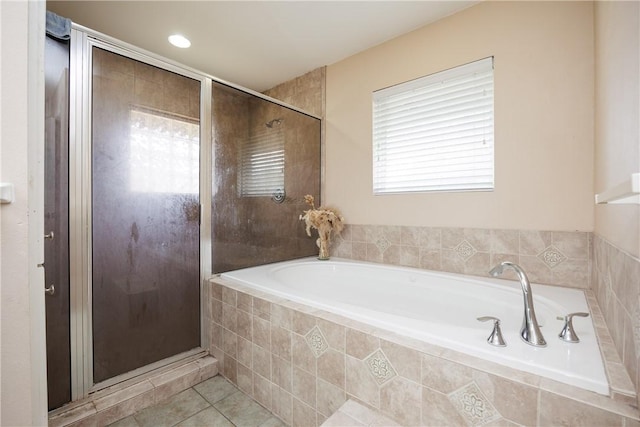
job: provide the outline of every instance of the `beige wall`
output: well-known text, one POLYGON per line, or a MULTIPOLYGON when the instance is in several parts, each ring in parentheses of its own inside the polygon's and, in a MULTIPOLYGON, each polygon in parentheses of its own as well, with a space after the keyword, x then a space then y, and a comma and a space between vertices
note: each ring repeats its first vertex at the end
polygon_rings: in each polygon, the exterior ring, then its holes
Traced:
POLYGON ((44 2, 0 2, 1 46, 0 59, 2 63, 1 74, 0 181, 14 183, 16 197, 14 203, 0 206, 1 260, 0 270, 1 292, 1 357, 0 426, 47 425, 44 297, 44 281, 42 268, 37 268, 37 263, 42 261, 43 211, 42 207, 44 178, 41 159, 44 137, 44 75, 42 70, 44 47, 44 2))
MULTIPOLYGON (((600 192, 629 178, 631 173, 640 171, 640 4, 636 2, 597 2, 595 10, 595 57, 596 61, 595 74, 595 191, 600 192)), ((640 205, 598 205, 595 210, 595 232, 615 245, 637 257, 640 257, 640 205)))
POLYGON ((579 231, 592 231, 593 224, 593 4, 588 2, 485 2, 327 67, 326 122, 326 201, 340 207, 349 223, 440 226, 579 231), (371 91, 492 55, 495 56, 495 191, 491 192, 372 196, 371 116, 371 91))
MULTIPOLYGON (((598 2, 595 6, 595 140, 594 185, 596 193, 629 179, 631 173, 640 172, 640 2, 598 2)), ((639 287, 640 268, 640 205, 597 205, 595 209, 595 224, 593 244, 593 254, 592 285, 621 359, 636 389, 640 386, 640 322, 639 287)))

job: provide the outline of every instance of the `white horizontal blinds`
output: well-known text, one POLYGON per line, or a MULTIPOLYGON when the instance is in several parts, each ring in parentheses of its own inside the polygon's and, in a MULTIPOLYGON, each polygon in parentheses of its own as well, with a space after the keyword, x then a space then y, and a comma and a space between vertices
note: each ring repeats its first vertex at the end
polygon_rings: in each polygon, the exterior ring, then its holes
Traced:
POLYGON ((374 92, 373 97, 373 194, 437 191, 488 190, 494 187, 493 86, 493 57, 475 62, 374 92))
POLYGON ((255 133, 241 144, 239 181, 240 195, 244 197, 263 196, 271 196, 277 189, 284 189, 284 134, 281 126, 276 129, 268 129, 255 133))

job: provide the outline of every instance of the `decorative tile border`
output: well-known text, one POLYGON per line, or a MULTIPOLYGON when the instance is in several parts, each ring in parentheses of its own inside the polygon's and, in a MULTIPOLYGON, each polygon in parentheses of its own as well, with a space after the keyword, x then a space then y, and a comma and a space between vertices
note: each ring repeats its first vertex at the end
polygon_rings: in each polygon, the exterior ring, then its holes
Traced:
POLYGON ((472 426, 481 426, 502 417, 499 413, 479 389, 475 382, 471 382, 465 386, 453 392, 448 395, 449 399, 461 416, 472 426))
POLYGON ((378 384, 381 385, 385 383, 392 378, 397 375, 395 370, 382 351, 379 349, 363 360, 369 370, 370 373, 378 384))
POLYGON ((543 252, 538 255, 538 258, 542 260, 550 269, 552 269, 563 262, 567 260, 567 257, 562 254, 558 249, 553 246, 548 246, 543 252))
POLYGON ((314 356, 317 358, 319 357, 329 348, 326 340, 322 334, 321 330, 316 326, 305 335, 305 339, 312 351, 314 356))
POLYGON ((476 249, 468 242, 464 239, 454 250, 462 260, 466 262, 467 260, 477 253, 476 249))

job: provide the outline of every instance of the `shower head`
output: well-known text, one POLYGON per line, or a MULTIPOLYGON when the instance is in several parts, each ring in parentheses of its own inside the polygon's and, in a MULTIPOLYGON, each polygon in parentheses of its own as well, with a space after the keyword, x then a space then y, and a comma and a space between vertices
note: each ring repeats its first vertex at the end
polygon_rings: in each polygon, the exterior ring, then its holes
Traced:
POLYGON ((279 125, 282 123, 283 119, 279 118, 275 119, 274 119, 266 123, 265 122, 265 126, 269 128, 273 128, 274 125, 279 125))

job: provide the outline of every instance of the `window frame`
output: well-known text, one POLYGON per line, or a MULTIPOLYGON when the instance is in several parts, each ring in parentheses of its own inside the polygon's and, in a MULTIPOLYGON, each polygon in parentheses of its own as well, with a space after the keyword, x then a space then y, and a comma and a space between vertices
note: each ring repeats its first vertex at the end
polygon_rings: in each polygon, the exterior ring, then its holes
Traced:
POLYGON ((375 91, 372 95, 372 189, 374 195, 449 192, 493 191, 495 187, 494 107, 494 58, 492 56, 375 91), (469 116, 462 114, 460 107, 468 108, 469 116), (465 96, 458 96, 461 87, 465 88, 465 96), (445 129, 442 133, 442 139, 438 139, 439 129, 445 129), (418 171, 420 179, 415 179, 414 171, 418 171), (434 109, 435 101, 443 106, 434 109), (450 127, 441 124, 448 121, 452 123, 450 127), (468 166, 472 169, 455 169, 468 166), (407 136, 412 133, 422 136, 407 136), (415 158, 423 158, 419 163, 415 158), (452 173, 456 177, 447 177, 452 173))

